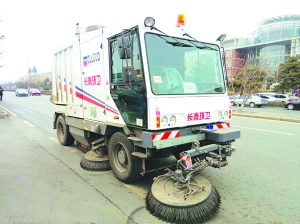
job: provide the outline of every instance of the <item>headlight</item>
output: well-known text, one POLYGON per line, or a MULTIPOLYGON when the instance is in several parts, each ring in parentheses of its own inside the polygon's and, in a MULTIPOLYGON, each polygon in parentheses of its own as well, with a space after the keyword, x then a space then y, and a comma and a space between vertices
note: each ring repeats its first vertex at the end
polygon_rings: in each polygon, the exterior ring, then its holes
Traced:
POLYGON ((161 125, 163 126, 167 126, 168 122, 168 118, 165 116, 161 118, 161 125))
POLYGON ((176 118, 173 114, 170 118, 170 122, 171 126, 174 126, 176 122, 176 118))
POLYGON ((146 27, 153 27, 155 23, 155 20, 151 17, 147 17, 144 21, 145 28, 146 27))
POLYGON ((228 112, 226 110, 223 115, 223 119, 227 119, 228 117, 228 112))
POLYGON ((219 111, 218 114, 218 119, 222 119, 223 115, 221 111, 219 111))

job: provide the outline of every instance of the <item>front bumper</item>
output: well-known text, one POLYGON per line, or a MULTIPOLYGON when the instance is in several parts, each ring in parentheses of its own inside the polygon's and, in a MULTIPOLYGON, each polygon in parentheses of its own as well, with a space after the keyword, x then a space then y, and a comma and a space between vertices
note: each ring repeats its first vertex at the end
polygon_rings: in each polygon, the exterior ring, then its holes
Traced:
POLYGON ((184 128, 177 130, 168 130, 155 132, 145 131, 142 132, 142 141, 138 142, 134 142, 135 145, 140 146, 144 148, 149 148, 164 149, 164 148, 176 146, 194 142, 197 141, 207 140, 212 141, 218 143, 222 143, 232 141, 240 137, 240 130, 231 129, 229 123, 218 123, 214 124, 184 128))

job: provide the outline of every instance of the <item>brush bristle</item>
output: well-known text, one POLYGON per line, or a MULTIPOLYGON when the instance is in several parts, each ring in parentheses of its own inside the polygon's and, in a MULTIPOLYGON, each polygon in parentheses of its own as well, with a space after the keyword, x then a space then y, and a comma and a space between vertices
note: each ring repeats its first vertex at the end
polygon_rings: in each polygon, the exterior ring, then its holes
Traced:
POLYGON ((216 189, 211 185, 211 192, 209 196, 203 201, 197 204, 190 206, 185 207, 181 205, 180 207, 168 205, 163 203, 159 201, 155 198, 150 190, 147 195, 146 200, 146 207, 149 212, 157 218, 167 222, 182 224, 200 223, 208 220, 214 216, 219 210, 221 201, 220 196, 216 189))
POLYGON ((83 170, 94 171, 106 171, 111 169, 110 165, 109 160, 99 161, 94 161, 88 160, 84 157, 83 157, 80 163, 81 168, 85 169, 83 170))

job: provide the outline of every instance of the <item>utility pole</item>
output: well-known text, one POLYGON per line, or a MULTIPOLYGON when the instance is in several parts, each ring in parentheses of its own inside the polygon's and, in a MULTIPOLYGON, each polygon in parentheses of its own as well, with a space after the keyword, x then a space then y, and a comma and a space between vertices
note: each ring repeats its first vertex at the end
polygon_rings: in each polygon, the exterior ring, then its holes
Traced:
MULTIPOLYGON (((4 33, 0 33, 0 49, 3 50, 1 49, 4 44, 3 43, 6 38, 6 35, 5 37, 4 33)), ((5 15, 2 13, 0 13, 0 22, 4 22, 5 15)), ((0 53, 0 59, 2 58, 5 52, 5 51, 1 52, 0 53)), ((6 66, 2 64, 1 63, 0 67, 6 66)))

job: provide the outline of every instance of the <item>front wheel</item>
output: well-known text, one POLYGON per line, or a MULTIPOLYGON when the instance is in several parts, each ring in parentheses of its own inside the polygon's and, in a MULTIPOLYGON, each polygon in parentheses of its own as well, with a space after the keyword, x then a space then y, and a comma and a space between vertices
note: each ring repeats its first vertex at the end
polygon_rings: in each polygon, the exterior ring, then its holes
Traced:
POLYGON ((252 108, 255 107, 255 103, 253 102, 252 102, 248 105, 252 108))
POLYGON ((64 118, 61 114, 56 121, 57 136, 59 141, 61 145, 68 146, 73 145, 74 141, 74 139, 70 132, 69 131, 69 127, 66 123, 64 118))
POLYGON ((290 104, 286 107, 290 110, 294 110, 294 105, 292 104, 290 104))
POLYGON ((116 177, 121 181, 125 183, 129 183, 133 182, 141 177, 141 159, 137 157, 132 155, 134 147, 133 143, 124 134, 120 132, 115 132, 117 133, 113 134, 109 142, 108 149, 108 155, 111 167, 116 177))

